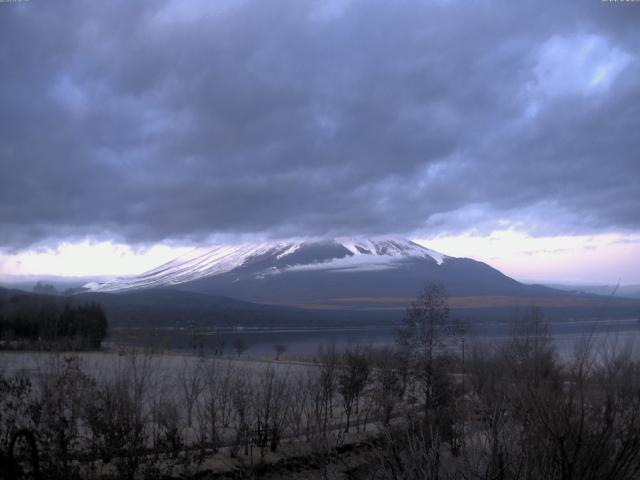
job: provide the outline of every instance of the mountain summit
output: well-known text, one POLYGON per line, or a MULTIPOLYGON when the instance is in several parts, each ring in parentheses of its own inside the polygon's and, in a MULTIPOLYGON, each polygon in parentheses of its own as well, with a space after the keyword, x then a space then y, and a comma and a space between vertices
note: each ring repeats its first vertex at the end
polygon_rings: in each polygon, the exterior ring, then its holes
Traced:
POLYGON ((410 261, 420 260, 439 265, 443 264, 449 257, 404 238, 385 238, 368 239, 340 238, 328 240, 299 240, 233 245, 220 245, 207 248, 200 248, 138 276, 118 278, 104 283, 90 283, 84 286, 87 290, 102 292, 117 292, 179 285, 205 278, 227 274, 236 276, 235 281, 252 278, 259 279, 289 272, 310 270, 323 271, 338 271, 349 272, 394 269, 410 261))

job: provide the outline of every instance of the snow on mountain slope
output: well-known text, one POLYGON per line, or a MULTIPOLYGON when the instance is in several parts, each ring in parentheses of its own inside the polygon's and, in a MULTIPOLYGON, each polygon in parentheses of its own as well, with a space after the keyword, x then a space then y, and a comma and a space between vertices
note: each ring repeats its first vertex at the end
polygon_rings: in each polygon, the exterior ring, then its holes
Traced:
POLYGON ((399 238, 358 239, 348 238, 338 238, 333 240, 311 241, 287 241, 279 242, 216 246, 209 248, 200 248, 138 276, 118 278, 104 283, 88 283, 84 288, 91 291, 112 292, 161 287, 175 285, 199 279, 236 271, 248 272, 255 278, 262 278, 266 275, 274 275, 284 271, 304 269, 349 271, 394 268, 403 260, 414 259, 426 259, 440 265, 446 260, 446 256, 405 239, 399 238))
POLYGON ((336 240, 356 255, 366 255, 387 256, 392 257, 403 256, 423 258, 432 257, 439 265, 443 262, 446 256, 440 253, 422 246, 409 240, 403 239, 384 239, 370 240, 372 239, 358 240, 345 238, 341 238, 336 240))

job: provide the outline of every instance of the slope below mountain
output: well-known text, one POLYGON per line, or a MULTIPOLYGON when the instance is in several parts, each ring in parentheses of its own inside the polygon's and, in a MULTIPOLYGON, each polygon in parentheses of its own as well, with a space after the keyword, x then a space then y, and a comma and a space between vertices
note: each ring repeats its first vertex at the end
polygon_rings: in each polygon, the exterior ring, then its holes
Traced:
POLYGON ((231 327, 239 325, 246 326, 320 325, 343 324, 344 315, 334 312, 314 312, 282 306, 262 305, 221 296, 169 289, 149 289, 118 294, 97 292, 78 294, 73 297, 75 302, 95 301, 103 306, 112 326, 186 327, 190 325, 202 326, 231 327))
POLYGON ((540 297, 555 296, 565 293, 544 287, 524 285, 504 275, 485 264, 467 259, 449 258, 441 266, 432 261, 419 259, 406 259, 388 268, 361 270, 321 268, 317 266, 306 268, 296 268, 260 275, 253 275, 248 272, 236 271, 191 281, 174 287, 187 291, 210 292, 260 303, 272 303, 317 308, 380 308, 380 299, 392 297, 414 297, 427 281, 443 283, 452 296, 489 296, 540 297))

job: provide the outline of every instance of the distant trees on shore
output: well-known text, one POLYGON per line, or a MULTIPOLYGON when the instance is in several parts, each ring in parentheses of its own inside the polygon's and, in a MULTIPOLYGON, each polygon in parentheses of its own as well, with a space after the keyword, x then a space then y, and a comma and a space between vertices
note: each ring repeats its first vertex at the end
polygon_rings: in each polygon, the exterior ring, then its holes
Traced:
POLYGON ((101 306, 94 302, 77 305, 67 302, 63 304, 60 299, 36 295, 16 295, 4 300, 0 300, 0 347, 7 348, 27 348, 36 344, 45 347, 60 347, 82 349, 92 349, 99 348, 107 333, 108 325, 107 318, 101 306))

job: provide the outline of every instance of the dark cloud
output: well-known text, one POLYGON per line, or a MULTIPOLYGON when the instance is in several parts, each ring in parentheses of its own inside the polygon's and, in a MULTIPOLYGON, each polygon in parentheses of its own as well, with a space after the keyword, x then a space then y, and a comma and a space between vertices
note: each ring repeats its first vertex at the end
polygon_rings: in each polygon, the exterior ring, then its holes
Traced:
POLYGON ((454 232, 516 224, 535 234, 622 230, 639 231, 640 117, 640 7, 632 3, 570 2, 355 1, 351 2, 264 1, 223 2, 35 1, 0 5, 0 170, 0 247, 13 248, 74 237, 114 238, 133 243, 185 238, 199 239, 211 234, 308 235, 454 232))

